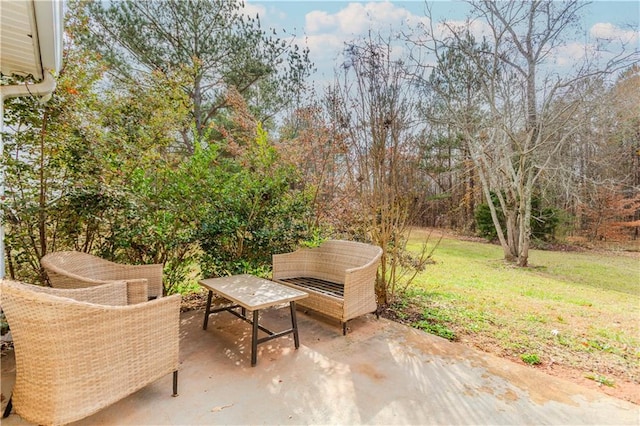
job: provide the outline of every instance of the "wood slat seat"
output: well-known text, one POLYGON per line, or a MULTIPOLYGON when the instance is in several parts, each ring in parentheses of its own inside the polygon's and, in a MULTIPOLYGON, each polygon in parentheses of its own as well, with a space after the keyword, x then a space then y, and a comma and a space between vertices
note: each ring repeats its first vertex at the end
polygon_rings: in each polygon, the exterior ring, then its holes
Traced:
POLYGON ((344 298, 344 285, 312 277, 297 277, 295 278, 289 278, 281 279, 282 282, 292 284, 299 287, 312 290, 330 296, 338 298, 344 298))

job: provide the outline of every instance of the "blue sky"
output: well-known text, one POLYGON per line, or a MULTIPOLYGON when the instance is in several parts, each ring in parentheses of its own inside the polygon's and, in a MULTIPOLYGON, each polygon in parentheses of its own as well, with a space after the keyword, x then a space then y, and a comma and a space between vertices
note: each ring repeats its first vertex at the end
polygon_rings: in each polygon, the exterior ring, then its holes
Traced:
MULTIPOLYGON (((318 70, 313 79, 320 80, 330 79, 333 75, 333 69, 340 60, 340 54, 346 41, 352 40, 366 33, 369 28, 378 29, 398 29, 402 26, 410 26, 425 18, 424 1, 350 1, 260 0, 248 0, 246 5, 247 11, 253 15, 259 13, 263 27, 274 28, 282 34, 281 30, 286 28, 287 34, 295 34, 298 44, 307 45, 310 49, 310 55, 318 70)), ((589 4, 584 10, 584 16, 581 24, 583 31, 566 50, 565 59, 569 61, 572 55, 584 54, 584 45, 593 41, 597 37, 623 37, 630 41, 632 49, 639 50, 640 22, 640 0, 607 1, 601 0, 589 4)), ((466 3, 450 0, 430 1, 436 20, 465 20, 466 3)))

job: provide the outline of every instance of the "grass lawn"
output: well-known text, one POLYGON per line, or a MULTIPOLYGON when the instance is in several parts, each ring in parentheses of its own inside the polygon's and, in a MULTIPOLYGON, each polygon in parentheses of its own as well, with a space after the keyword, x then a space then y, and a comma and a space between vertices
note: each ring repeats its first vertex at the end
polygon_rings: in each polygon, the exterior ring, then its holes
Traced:
MULTIPOLYGON (((606 389, 607 393, 639 403, 640 375, 640 256, 599 252, 565 252, 533 250, 530 255, 530 268, 518 268, 504 262, 500 246, 445 237, 434 253, 434 264, 418 275, 402 300, 394 305, 393 312, 397 319, 437 335, 471 345, 495 354, 527 363, 576 381, 584 381, 606 389)), ((414 231, 408 249, 418 251, 426 234, 414 231)))

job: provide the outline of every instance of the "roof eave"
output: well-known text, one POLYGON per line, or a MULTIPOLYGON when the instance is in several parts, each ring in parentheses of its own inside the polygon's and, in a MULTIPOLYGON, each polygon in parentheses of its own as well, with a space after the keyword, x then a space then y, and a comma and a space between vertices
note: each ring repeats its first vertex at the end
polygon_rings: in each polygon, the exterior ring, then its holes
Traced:
POLYGON ((60 71, 62 64, 63 26, 63 5, 62 0, 13 0, 11 1, 0 1, 0 15, 2 22, 0 40, 1 44, 0 69, 4 75, 32 76, 37 81, 43 80, 45 76, 45 71, 56 73, 60 71))

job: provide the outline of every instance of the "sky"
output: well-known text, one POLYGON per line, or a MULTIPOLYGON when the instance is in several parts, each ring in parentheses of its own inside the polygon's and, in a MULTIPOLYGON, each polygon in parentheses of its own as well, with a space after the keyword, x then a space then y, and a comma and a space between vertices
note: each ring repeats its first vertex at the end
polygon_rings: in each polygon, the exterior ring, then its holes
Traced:
MULTIPOLYGON (((309 47, 310 56, 317 69, 312 79, 316 81, 330 80, 334 74, 334 69, 342 62, 341 53, 344 48, 344 43, 366 34, 370 28, 383 30, 415 27, 416 23, 425 20, 425 2, 421 0, 405 1, 341 1, 281 0, 247 0, 246 5, 247 12, 254 16, 258 12, 263 27, 276 29, 281 36, 295 35, 297 44, 309 47)), ((585 52, 584 43, 593 43, 596 37, 621 37, 629 40, 633 50, 639 51, 640 27, 640 0, 601 0, 590 3, 584 10, 582 22, 582 31, 573 42, 567 45, 566 50, 558 61, 564 61, 569 64, 585 52)), ((467 5, 461 1, 447 0, 430 1, 434 17, 438 20, 446 19, 463 21, 466 15, 467 5)))

